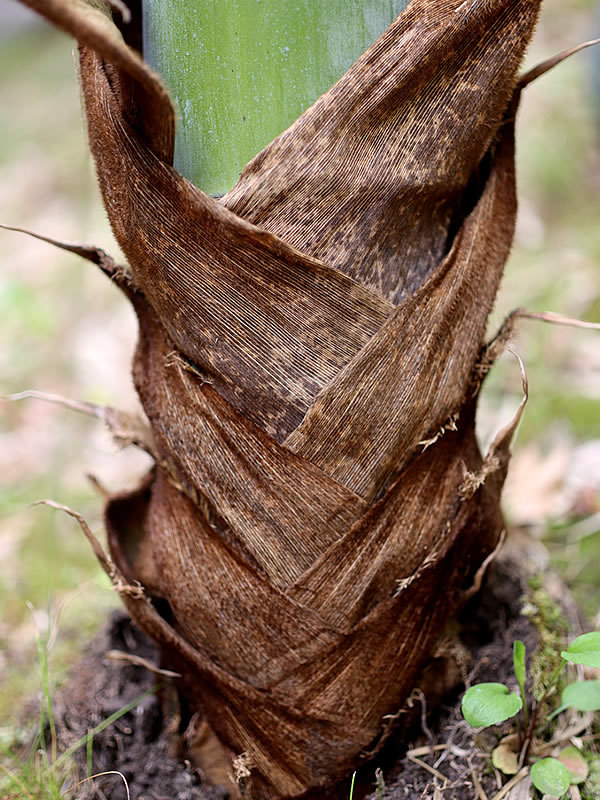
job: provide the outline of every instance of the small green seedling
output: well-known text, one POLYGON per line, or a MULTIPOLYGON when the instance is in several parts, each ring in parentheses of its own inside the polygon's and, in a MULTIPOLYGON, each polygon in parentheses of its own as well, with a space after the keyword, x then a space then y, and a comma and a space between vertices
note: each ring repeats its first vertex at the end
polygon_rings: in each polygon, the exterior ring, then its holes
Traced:
POLYGON ((532 782, 542 793, 554 796, 562 796, 568 789, 571 784, 571 774, 567 767, 558 759, 546 757, 536 762, 532 765, 530 772, 532 782))
MULTIPOLYGON (((526 682, 526 650, 522 641, 514 641, 513 652, 514 672, 520 693, 511 692, 506 685, 499 683, 480 683, 469 688, 463 697, 462 710, 465 720, 473 727, 487 727, 499 724, 522 712, 522 723, 519 734, 504 738, 492 754, 492 763, 506 774, 514 774, 529 761, 534 735, 539 728, 539 710, 562 671, 568 663, 600 668, 600 631, 578 636, 566 650, 561 652, 561 664, 552 675, 542 696, 538 702, 528 704, 525 686, 526 682), (513 745, 518 742, 517 753, 513 745)), ((559 797, 566 793, 570 785, 584 782, 587 776, 587 764, 577 749, 570 746, 563 749, 558 758, 546 757, 532 763, 530 770, 531 780, 535 787, 544 794, 559 797)), ((547 721, 569 708, 584 712, 600 710, 600 680, 581 680, 568 685, 562 690, 560 706, 548 716, 547 721)))

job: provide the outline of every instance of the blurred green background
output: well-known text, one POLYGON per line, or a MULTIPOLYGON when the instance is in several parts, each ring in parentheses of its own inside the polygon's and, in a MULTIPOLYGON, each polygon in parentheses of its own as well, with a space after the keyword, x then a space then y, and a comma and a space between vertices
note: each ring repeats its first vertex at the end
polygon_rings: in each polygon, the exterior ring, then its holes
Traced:
MULTIPOLYGON (((53 681, 60 681, 77 658, 86 640, 118 602, 73 520, 43 507, 27 509, 29 502, 48 497, 77 508, 100 534, 102 502, 85 476, 90 472, 112 491, 132 486, 147 467, 146 457, 132 450, 118 451, 99 424, 55 406, 31 400, 0 404, 0 726, 7 730, 19 718, 24 699, 40 689, 35 634, 51 632, 50 670, 53 681)), ((600 321, 600 112, 600 48, 574 57, 526 90, 520 114, 518 140, 520 212, 516 241, 490 330, 515 306, 554 311, 592 321, 600 321)), ((524 322, 515 346, 526 364, 531 394, 515 448, 505 499, 508 519, 536 539, 545 539, 556 563, 592 621, 600 622, 600 333, 524 322)), ((0 395, 34 389, 135 410, 137 402, 130 378, 130 361, 136 334, 134 316, 118 292, 90 265, 25 236, 0 230, 0 395)), ((43 25, 20 25, 12 1, 2 0, 0 23, 0 222, 25 227, 57 238, 91 242, 119 256, 102 209, 86 147, 71 40, 43 25)), ((537 33, 526 62, 528 66, 576 43, 600 35, 600 3, 590 0, 546 0, 537 33)), ((521 395, 520 375, 515 360, 505 356, 489 379, 482 400, 479 431, 483 443, 512 415, 521 395)))

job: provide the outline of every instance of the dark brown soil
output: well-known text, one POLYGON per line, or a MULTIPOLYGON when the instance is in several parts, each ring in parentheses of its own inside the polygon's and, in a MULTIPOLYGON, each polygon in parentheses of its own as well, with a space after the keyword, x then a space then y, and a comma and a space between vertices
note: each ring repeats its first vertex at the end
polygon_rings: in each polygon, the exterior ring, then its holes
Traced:
MULTIPOLYGON (((172 741, 176 738, 165 729, 163 711, 164 689, 145 697, 128 713, 93 738, 92 774, 113 770, 122 773, 128 784, 131 800, 225 800, 227 792, 203 785, 200 776, 187 762, 174 757, 172 741)), ((58 719, 59 743, 62 750, 85 735, 88 731, 147 691, 166 682, 145 668, 108 659, 105 655, 113 650, 129 653, 158 664, 158 649, 131 621, 124 612, 113 613, 104 630, 94 639, 67 687, 59 693, 58 719)), ((118 774, 96 778, 90 784, 85 797, 94 800, 127 800, 125 784, 118 774)), ((85 746, 81 751, 81 773, 87 773, 85 746)))
MULTIPOLYGON (((385 788, 380 787, 368 796, 368 800, 476 800, 478 796, 471 774, 475 774, 488 798, 493 797, 499 789, 494 775, 487 768, 489 762, 481 758, 473 744, 474 733, 464 720, 460 708, 460 702, 464 689, 463 685, 434 711, 422 714, 420 723, 408 745, 409 750, 430 745, 448 745, 448 749, 419 757, 420 761, 430 766, 443 776, 444 780, 435 776, 424 767, 402 756, 394 758, 393 743, 390 763, 380 765, 383 771, 385 788)), ((520 614, 527 588, 525 578, 511 562, 499 562, 494 565, 482 593, 471 601, 461 615, 461 639, 471 656, 465 677, 469 684, 487 681, 494 681, 516 686, 513 670, 512 642, 518 638, 525 643, 529 655, 535 651, 538 639, 537 631, 531 622, 520 614)))
MULTIPOLYGON (((460 712, 460 694, 455 692, 436 712, 430 712, 422 696, 414 699, 417 723, 407 745, 411 748, 449 743, 449 748, 419 758, 445 778, 437 777, 424 766, 402 756, 408 747, 392 736, 377 760, 358 770, 354 799, 367 796, 372 800, 473 800, 477 795, 473 784, 472 771, 480 779, 489 798, 498 790, 494 777, 484 773, 485 762, 478 758, 473 747, 473 733, 462 719, 460 712), (381 770, 377 785, 375 769, 381 770)), ((128 782, 131 800, 216 800, 228 797, 226 790, 208 786, 185 757, 183 732, 186 727, 185 711, 177 711, 173 689, 164 689, 141 700, 134 709, 93 738, 93 773, 118 769, 128 782)), ((168 685, 168 681, 142 667, 105 658, 109 651, 118 650, 158 663, 158 654, 152 642, 134 626, 125 614, 116 611, 103 631, 92 643, 70 683, 60 694, 59 725, 61 746, 65 747, 159 682, 168 685)), ((529 654, 535 647, 537 636, 530 622, 519 614, 525 586, 513 567, 506 563, 497 563, 493 568, 482 594, 472 600, 461 616, 461 641, 467 649, 458 650, 463 674, 472 682, 489 681, 512 682, 512 642, 516 637, 525 641, 529 654), (468 652, 472 656, 467 662, 461 656, 468 652)), ((124 781, 116 774, 90 781, 87 797, 96 800, 127 800, 124 781)), ((86 772, 84 747, 81 757, 81 772, 86 772)))

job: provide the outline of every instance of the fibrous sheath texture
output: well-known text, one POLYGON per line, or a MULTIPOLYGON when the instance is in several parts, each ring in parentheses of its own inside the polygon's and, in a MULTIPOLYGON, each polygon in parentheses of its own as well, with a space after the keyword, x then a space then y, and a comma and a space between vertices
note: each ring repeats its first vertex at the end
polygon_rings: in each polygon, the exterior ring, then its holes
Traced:
POLYGON ((512 240, 515 216, 514 121, 519 95, 517 73, 537 16, 539 0, 415 0, 332 88, 247 165, 235 187, 219 200, 209 197, 172 169, 175 110, 160 80, 142 60, 140 6, 135 3, 128 23, 100 0, 25 0, 32 7, 77 38, 89 140, 108 217, 128 263, 127 273, 100 263, 122 287, 138 314, 140 335, 132 371, 149 425, 145 443, 156 464, 137 491, 110 498, 106 512, 110 546, 125 603, 133 617, 161 646, 164 665, 183 675, 178 685, 190 708, 201 712, 227 752, 251 773, 244 791, 254 800, 296 797, 331 784, 356 768, 362 753, 376 749, 390 719, 402 709, 447 620, 498 543, 503 526, 499 502, 514 424, 499 433, 486 456, 480 454, 473 430, 477 392, 498 348, 485 345, 486 326, 512 240))

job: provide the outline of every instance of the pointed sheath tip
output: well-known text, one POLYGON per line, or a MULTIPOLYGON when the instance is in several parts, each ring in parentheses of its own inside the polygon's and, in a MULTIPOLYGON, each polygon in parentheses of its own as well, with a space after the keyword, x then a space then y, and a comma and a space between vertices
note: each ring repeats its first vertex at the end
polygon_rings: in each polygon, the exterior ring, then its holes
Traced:
POLYGON ((522 89, 561 63, 577 53, 589 47, 600 44, 600 37, 583 43, 563 51, 552 57, 545 60, 528 71, 519 79, 518 88, 522 89))
POLYGON ((130 10, 128 6, 121 0, 108 0, 108 4, 110 5, 112 9, 119 12, 121 16, 122 20, 124 24, 129 24, 132 19, 132 15, 130 10))

